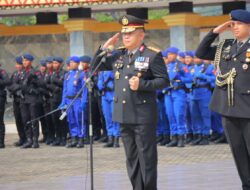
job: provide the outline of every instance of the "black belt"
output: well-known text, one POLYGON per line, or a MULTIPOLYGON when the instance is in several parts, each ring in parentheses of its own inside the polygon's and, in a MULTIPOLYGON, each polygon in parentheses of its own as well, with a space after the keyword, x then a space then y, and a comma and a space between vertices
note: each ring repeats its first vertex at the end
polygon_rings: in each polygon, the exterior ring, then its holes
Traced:
POLYGON ((184 86, 177 86, 172 88, 174 89, 172 90, 178 90, 182 89, 185 90, 187 88, 184 86))
MULTIPOLYGON (((69 99, 73 99, 77 96, 75 95, 71 96, 67 96, 65 97, 69 99)), ((78 97, 79 99, 81 97, 81 93, 78 97)))

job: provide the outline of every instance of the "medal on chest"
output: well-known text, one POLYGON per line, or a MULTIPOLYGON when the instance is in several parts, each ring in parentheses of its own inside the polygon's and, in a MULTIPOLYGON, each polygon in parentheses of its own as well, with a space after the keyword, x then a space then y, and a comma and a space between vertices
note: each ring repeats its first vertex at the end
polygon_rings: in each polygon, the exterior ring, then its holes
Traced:
POLYGON ((115 79, 118 80, 120 79, 120 72, 117 70, 115 73, 115 79))
POLYGON ((248 48, 246 52, 246 60, 245 58, 246 63, 248 63, 249 65, 250 61, 250 48, 248 48))

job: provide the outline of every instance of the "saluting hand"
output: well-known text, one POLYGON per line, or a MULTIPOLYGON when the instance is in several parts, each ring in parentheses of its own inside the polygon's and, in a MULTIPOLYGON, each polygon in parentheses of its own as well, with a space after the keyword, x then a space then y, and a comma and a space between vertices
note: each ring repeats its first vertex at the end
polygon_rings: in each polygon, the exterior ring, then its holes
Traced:
POLYGON ((130 89, 134 91, 138 90, 139 86, 139 77, 135 76, 133 76, 133 77, 129 79, 129 81, 130 89))
POLYGON ((234 21, 228 21, 220 25, 213 29, 213 33, 218 33, 216 34, 222 33, 228 30, 231 30, 232 24, 233 26, 234 21))
POLYGON ((120 33, 116 33, 116 34, 107 40, 103 46, 104 49, 106 49, 111 46, 113 46, 114 47, 118 41, 119 39, 120 33))

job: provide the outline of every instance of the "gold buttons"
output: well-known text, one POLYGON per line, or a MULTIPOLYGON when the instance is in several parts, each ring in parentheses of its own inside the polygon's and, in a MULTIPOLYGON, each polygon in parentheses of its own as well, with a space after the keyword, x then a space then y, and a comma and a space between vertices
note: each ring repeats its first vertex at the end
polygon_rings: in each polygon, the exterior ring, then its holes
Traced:
POLYGON ((123 92, 126 92, 126 88, 123 88, 123 92))
POLYGON ((125 104, 126 104, 126 100, 123 100, 122 103, 125 104))

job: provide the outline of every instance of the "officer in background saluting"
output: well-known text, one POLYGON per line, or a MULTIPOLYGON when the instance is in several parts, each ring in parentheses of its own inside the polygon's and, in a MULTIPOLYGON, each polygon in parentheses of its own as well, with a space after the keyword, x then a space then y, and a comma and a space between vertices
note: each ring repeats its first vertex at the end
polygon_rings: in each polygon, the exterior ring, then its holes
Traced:
MULTIPOLYGON (((113 121, 120 122, 121 134, 125 150, 127 161, 127 170, 134 190, 157 190, 157 156, 156 135, 157 115, 156 90, 164 88, 170 84, 161 53, 154 48, 147 47, 143 42, 145 34, 144 24, 148 22, 130 15, 124 15, 119 21, 122 26, 121 34, 124 47, 119 48, 112 53, 112 55, 107 56, 100 69, 103 70, 114 70, 115 86, 113 121)), ((118 33, 112 37, 97 51, 97 55, 104 49, 117 44, 120 34, 118 33)), ((94 57, 96 64, 102 58, 94 57)))
POLYGON ((243 10, 235 10, 231 12, 231 20, 217 27, 208 33, 199 46, 196 53, 197 57, 204 59, 212 60, 215 59, 215 65, 217 74, 216 79, 216 84, 210 106, 211 110, 221 114, 226 135, 228 139, 242 184, 242 190, 250 190, 250 82, 250 12, 243 10), (230 30, 236 39, 227 39, 220 43, 217 47, 211 45, 218 35, 226 31, 226 30, 230 30))

